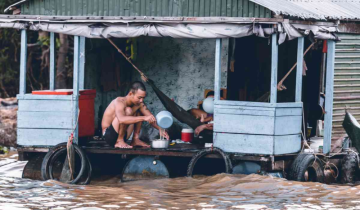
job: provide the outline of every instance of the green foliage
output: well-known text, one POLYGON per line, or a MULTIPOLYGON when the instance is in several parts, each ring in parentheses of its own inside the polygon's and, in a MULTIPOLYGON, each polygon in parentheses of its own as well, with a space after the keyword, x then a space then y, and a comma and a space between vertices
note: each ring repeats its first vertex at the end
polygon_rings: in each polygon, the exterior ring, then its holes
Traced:
MULTIPOLYGON (((18 90, 18 83, 19 63, 18 59, 20 42, 20 38, 19 31, 11 29, 0 29, 0 97, 3 97, 9 95, 14 97, 18 90)), ((0 12, 2 13, 6 7, 16 2, 16 0, 0 0, 0 12)))

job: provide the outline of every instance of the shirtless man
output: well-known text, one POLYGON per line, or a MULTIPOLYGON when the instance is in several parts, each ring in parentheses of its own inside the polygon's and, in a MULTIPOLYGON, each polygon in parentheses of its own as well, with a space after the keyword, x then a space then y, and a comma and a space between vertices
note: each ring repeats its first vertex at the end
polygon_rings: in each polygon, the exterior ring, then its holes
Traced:
POLYGON ((146 96, 146 88, 142 82, 135 82, 131 84, 131 88, 127 96, 123 97, 118 97, 111 102, 105 111, 103 116, 102 123, 102 129, 103 137, 108 144, 117 148, 131 148, 134 146, 151 147, 149 145, 139 139, 140 129, 141 131, 142 122, 146 121, 150 123, 153 127, 159 130, 161 136, 165 137, 166 139, 170 139, 166 131, 161 131, 160 127, 156 123, 156 119, 148 109, 144 103, 144 99, 146 96), (130 137, 134 131, 133 139, 130 146, 125 141, 130 137))

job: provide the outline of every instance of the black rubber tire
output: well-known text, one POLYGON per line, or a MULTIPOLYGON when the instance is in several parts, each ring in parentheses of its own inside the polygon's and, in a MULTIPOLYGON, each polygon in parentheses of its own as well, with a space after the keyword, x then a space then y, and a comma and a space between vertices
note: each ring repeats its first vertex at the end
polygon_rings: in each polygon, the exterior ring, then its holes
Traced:
POLYGON ((86 180, 83 182, 77 183, 80 185, 86 185, 90 184, 92 176, 92 165, 88 156, 86 154, 87 164, 87 173, 86 180))
MULTIPOLYGON (((79 173, 76 177, 76 178, 70 181, 69 184, 77 184, 82 177, 86 170, 88 161, 86 157, 87 157, 84 151, 78 146, 74 144, 73 144, 75 152, 76 153, 78 154, 81 160, 81 167, 79 173)), ((55 160, 62 154, 67 152, 67 148, 66 147, 56 151, 50 159, 48 166, 49 167, 48 171, 49 177, 50 179, 54 179, 52 172, 52 165, 53 165, 55 160)))
POLYGON ((323 169, 323 165, 319 157, 315 158, 315 155, 311 154, 299 154, 294 160, 290 169, 289 176, 288 178, 291 180, 304 182, 307 181, 317 182, 324 183, 324 178, 325 178, 323 169), (307 177, 306 175, 307 172, 307 177))
POLYGON ((59 150, 63 148, 66 148, 67 144, 67 142, 63 142, 65 143, 61 143, 49 149, 48 153, 45 156, 42 163, 41 170, 41 176, 43 181, 45 181, 49 179, 48 167, 49 161, 54 154, 55 153, 59 150))
POLYGON ((203 150, 202 150, 195 154, 192 158, 188 166, 187 172, 187 176, 190 177, 192 177, 194 168, 198 160, 206 155, 215 153, 219 153, 223 158, 225 162, 225 166, 226 170, 225 173, 231 174, 232 172, 233 167, 232 164, 230 157, 224 152, 221 149, 217 148, 208 148, 203 150))
POLYGON ((358 180, 356 180, 357 173, 359 169, 358 168, 358 162, 357 155, 352 153, 353 154, 348 154, 344 156, 341 162, 340 183, 353 183, 358 180))

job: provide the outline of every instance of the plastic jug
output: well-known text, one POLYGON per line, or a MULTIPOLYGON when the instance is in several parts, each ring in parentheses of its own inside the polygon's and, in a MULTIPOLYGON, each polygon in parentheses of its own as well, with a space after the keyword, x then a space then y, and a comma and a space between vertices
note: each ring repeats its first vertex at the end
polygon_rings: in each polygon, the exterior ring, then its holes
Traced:
POLYGON ((173 123, 173 117, 171 113, 167 111, 162 111, 160 112, 156 115, 156 119, 158 126, 159 126, 164 129, 170 128, 173 123))

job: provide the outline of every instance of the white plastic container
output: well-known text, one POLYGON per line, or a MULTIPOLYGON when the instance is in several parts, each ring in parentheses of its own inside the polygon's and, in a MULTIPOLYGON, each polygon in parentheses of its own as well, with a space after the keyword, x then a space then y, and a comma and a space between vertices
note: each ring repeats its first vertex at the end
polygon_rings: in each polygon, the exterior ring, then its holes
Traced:
POLYGON ((206 98, 203 102, 203 105, 202 105, 205 112, 210 113, 208 114, 213 114, 214 112, 214 98, 210 97, 206 98))
POLYGON ((159 126, 164 129, 170 128, 173 123, 173 117, 171 113, 167 111, 162 111, 160 112, 156 115, 156 119, 158 126, 159 126))

